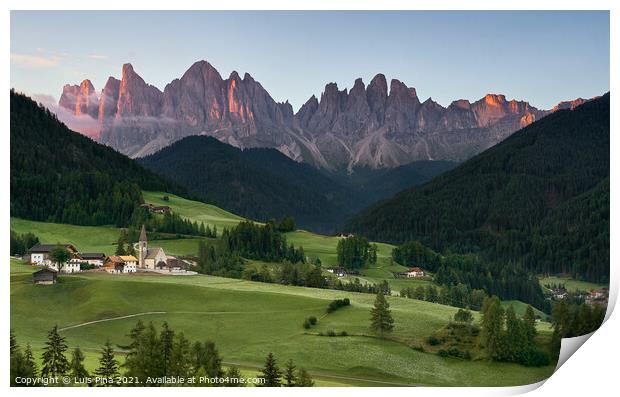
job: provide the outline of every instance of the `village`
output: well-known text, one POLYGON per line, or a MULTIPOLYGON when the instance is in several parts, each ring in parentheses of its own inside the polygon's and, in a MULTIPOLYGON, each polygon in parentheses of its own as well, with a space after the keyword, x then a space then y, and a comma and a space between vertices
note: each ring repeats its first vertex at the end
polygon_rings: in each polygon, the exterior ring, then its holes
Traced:
POLYGON ((103 253, 81 252, 72 244, 37 244, 29 249, 25 259, 29 261, 31 265, 43 267, 38 271, 33 273, 33 284, 56 284, 58 273, 72 274, 87 271, 100 271, 118 275, 142 272, 149 272, 172 275, 193 275, 197 273, 189 270, 191 263, 185 260, 169 255, 160 247, 149 247, 146 231, 143 224, 138 242, 133 244, 136 255, 107 255, 103 253), (59 260, 55 256, 54 252, 60 250, 66 258, 59 260))

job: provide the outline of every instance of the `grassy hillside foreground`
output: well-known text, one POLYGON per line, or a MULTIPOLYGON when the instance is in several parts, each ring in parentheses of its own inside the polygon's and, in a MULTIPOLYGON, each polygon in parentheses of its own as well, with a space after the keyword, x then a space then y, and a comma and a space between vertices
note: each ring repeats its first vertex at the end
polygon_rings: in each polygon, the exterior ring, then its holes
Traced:
POLYGON ((281 363, 290 358, 309 370, 317 378, 319 385, 487 385, 491 386, 527 384, 539 381, 551 375, 554 367, 528 368, 519 365, 452 359, 413 350, 408 344, 421 340, 444 325, 457 309, 451 307, 404 298, 389 298, 396 324, 392 337, 399 341, 383 340, 368 335, 369 311, 374 299, 373 295, 267 284, 208 276, 115 276, 93 273, 62 277, 59 284, 51 286, 33 286, 30 280, 31 266, 11 261, 11 326, 15 331, 20 344, 30 343, 39 357, 44 343, 46 331, 57 324, 71 347, 79 346, 87 352, 87 363, 93 370, 100 345, 109 337, 114 345, 128 343, 127 333, 139 318, 159 325, 165 321, 192 340, 214 340, 226 363, 240 364, 248 375, 254 372, 268 352, 273 352, 281 363), (347 296, 351 299, 351 306, 326 316, 325 310, 330 300, 347 296), (320 322, 315 329, 305 330, 302 326, 303 319, 310 315, 318 316, 320 322), (317 331, 346 331, 352 336, 342 337, 316 336, 317 331), (126 315, 137 315, 131 318, 115 319, 126 315), (84 325, 85 322, 102 321, 84 325))

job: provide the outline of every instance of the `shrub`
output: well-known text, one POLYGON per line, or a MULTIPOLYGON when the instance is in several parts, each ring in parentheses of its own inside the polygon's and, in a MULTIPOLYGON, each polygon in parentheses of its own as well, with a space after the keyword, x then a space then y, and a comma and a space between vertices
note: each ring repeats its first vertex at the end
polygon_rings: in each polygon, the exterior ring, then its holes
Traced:
POLYGON ((327 313, 331 313, 342 307, 350 305, 350 301, 347 297, 343 299, 337 299, 330 302, 327 309, 327 313))
POLYGON ((470 310, 466 309, 459 309, 455 315, 454 316, 454 320, 457 322, 465 323, 469 323, 473 321, 473 316, 470 310))
POLYGON ((307 322, 308 320, 311 325, 316 325, 317 323, 317 318, 314 316, 310 316, 309 318, 308 316, 307 322))
POLYGON ((434 346, 441 344, 441 339, 440 341, 437 337, 430 335, 427 339, 427 343, 428 341, 429 345, 434 346))
POLYGON ((327 336, 333 337, 337 335, 336 334, 335 331, 331 330, 327 331, 327 336))
POLYGON ((348 336, 348 333, 345 331, 341 331, 340 334, 340 336, 348 336))
POLYGON ((311 324, 308 320, 307 318, 303 323, 303 327, 306 329, 310 329, 311 328, 311 324))
POLYGON ((532 349, 525 354, 524 353, 522 360, 520 360, 522 365, 529 366, 537 367, 549 365, 550 361, 549 357, 542 351, 538 349, 532 349))
POLYGON ((415 345, 417 346, 413 346, 413 349, 420 352, 424 352, 425 351, 423 346, 421 345, 415 345))

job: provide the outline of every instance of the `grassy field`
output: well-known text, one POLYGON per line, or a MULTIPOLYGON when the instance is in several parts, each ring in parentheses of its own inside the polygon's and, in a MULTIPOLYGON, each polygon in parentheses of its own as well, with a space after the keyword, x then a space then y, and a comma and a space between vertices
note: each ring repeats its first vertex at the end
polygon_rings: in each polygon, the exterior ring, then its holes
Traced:
POLYGON ((225 228, 231 228, 244 219, 241 217, 212 205, 196 201, 188 200, 168 193, 143 191, 143 195, 145 202, 157 205, 166 205, 171 207, 174 212, 193 221, 203 222, 211 227, 216 226, 220 231, 225 228), (168 202, 163 199, 164 195, 169 197, 168 202))
POLYGON ((588 292, 595 289, 598 289, 609 286, 604 284, 599 284, 583 281, 577 280, 567 277, 561 277, 551 276, 549 277, 544 277, 539 279, 540 284, 543 289, 546 289, 545 285, 564 284, 567 290, 573 292, 579 291, 583 291, 588 292))
MULTIPOLYGON (((108 255, 114 254, 116 247, 116 243, 120 234, 120 229, 110 226, 84 226, 50 223, 33 221, 16 218, 10 218, 10 224, 11 230, 20 233, 32 232, 38 237, 42 244, 70 243, 75 245, 80 252, 102 252, 108 255)), ((177 238, 166 240, 155 240, 151 241, 153 246, 162 246, 166 252, 175 255, 196 255, 198 251, 198 242, 201 238, 177 238)))
MULTIPOLYGON (((378 339, 368 334, 369 311, 374 299, 373 295, 267 284, 207 276, 182 277, 148 275, 116 276, 100 273, 86 273, 74 276, 63 276, 60 283, 50 286, 33 286, 30 281, 31 266, 11 261, 11 326, 15 331, 20 344, 30 343, 38 356, 43 346, 46 331, 58 324, 71 347, 79 346, 87 352, 87 364, 93 369, 100 346, 109 337, 114 344, 127 344, 127 333, 139 318, 159 324, 165 321, 192 340, 214 340, 226 363, 240 364, 248 373, 260 365, 268 352, 273 352, 281 363, 290 358, 309 370, 321 385, 515 385, 536 382, 551 375, 554 367, 528 368, 517 365, 443 358, 433 354, 419 352, 400 342, 378 339), (351 299, 351 305, 326 316, 325 309, 330 300, 347 296, 351 299), (309 314, 320 318, 317 327, 308 331, 303 329, 302 322, 309 314), (324 337, 315 335, 319 330, 348 331, 349 337, 324 337), (139 315, 132 318, 109 320, 125 315, 139 315), (78 326, 84 322, 104 320, 90 325, 78 326), (141 314, 146 312, 164 312, 156 314, 141 314)), ((389 298, 396 324, 392 337, 409 342, 419 341, 444 325, 457 309, 450 307, 416 300, 393 297, 389 298)))

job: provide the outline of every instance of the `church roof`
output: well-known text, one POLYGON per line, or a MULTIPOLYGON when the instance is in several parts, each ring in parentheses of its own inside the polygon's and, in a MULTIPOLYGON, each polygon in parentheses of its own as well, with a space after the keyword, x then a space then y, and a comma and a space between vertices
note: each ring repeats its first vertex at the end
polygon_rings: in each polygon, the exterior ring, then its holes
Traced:
POLYGON ((145 243, 147 240, 147 239, 145 227, 146 226, 142 225, 141 231, 139 239, 140 242, 144 241, 145 243))
POLYGON ((160 250, 164 251, 159 247, 152 247, 154 248, 149 248, 147 251, 146 258, 144 259, 155 259, 155 258, 160 250))

